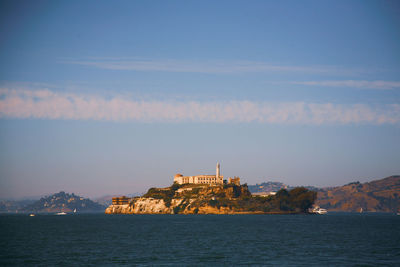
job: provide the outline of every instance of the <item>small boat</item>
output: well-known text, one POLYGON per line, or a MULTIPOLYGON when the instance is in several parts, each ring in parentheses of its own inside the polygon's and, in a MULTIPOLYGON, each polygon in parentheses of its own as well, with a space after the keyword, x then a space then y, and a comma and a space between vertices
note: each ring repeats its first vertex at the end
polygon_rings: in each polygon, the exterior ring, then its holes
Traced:
POLYGON ((316 210, 315 213, 322 215, 322 214, 326 214, 327 212, 327 210, 322 208, 320 208, 316 210))
POLYGON ((36 215, 35 214, 31 214, 28 216, 32 217, 36 215))
POLYGON ((58 212, 60 213, 56 213, 56 215, 66 215, 68 213, 62 212, 58 212))
POLYGON ((315 206, 312 210, 311 212, 315 214, 324 215, 322 214, 327 214, 327 210, 319 207, 320 206, 315 206))
POLYGON ((360 209, 359 213, 363 213, 363 208, 360 208, 360 209))
POLYGON ((76 213, 77 209, 76 211, 76 207, 73 212, 76 213))

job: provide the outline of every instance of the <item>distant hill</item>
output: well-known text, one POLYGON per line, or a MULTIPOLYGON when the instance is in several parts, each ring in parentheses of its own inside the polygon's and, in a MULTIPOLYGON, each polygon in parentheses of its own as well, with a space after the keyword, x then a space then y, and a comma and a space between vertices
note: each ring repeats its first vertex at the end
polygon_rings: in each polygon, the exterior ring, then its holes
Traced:
POLYGON ((386 178, 365 183, 355 182, 342 186, 330 188, 324 188, 318 192, 316 204, 331 211, 338 211, 355 212, 360 211, 361 207, 363 211, 376 212, 396 212, 400 211, 400 176, 391 176, 386 178))
POLYGON ((276 192, 283 188, 285 188, 285 190, 288 186, 280 182, 274 182, 270 181, 268 182, 264 182, 260 184, 252 185, 248 185, 248 188, 251 193, 272 192, 276 192))
POLYGON ((1 200, 0 203, 0 213, 18 213, 22 208, 35 202, 37 200, 1 200))
MULTIPOLYGON (((252 185, 248 185, 248 188, 251 193, 256 193, 267 192, 265 193, 272 192, 276 192, 280 190, 281 189, 285 189, 290 190, 295 188, 294 186, 290 186, 280 182, 276 182, 268 181, 269 182, 264 182, 260 184, 252 185)), ((316 187, 312 186, 302 186, 309 190, 314 191, 319 191, 320 189, 316 187)))
MULTIPOLYGON (((355 182, 343 186, 319 188, 311 186, 306 186, 307 190, 317 191, 318 193, 317 199, 315 204, 330 211, 358 212, 361 208, 365 211, 374 212, 400 212, 400 176, 391 176, 386 178, 365 183, 355 182)), ((290 190, 294 188, 294 187, 278 182, 270 182, 272 181, 248 186, 250 193, 271 192, 276 192, 283 188, 290 190)))
POLYGON ((78 196, 74 194, 66 193, 62 191, 61 192, 54 194, 50 196, 44 197, 39 200, 20 209, 19 208, 19 212, 32 213, 44 213, 67 212, 72 212, 76 209, 77 213, 88 212, 103 212, 106 207, 89 199, 78 196))

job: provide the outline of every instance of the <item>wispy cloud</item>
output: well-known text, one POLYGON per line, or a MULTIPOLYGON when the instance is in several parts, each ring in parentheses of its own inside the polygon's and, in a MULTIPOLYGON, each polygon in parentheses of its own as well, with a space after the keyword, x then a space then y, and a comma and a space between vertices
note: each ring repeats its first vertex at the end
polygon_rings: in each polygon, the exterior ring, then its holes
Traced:
POLYGON ((102 69, 117 70, 146 71, 177 72, 203 73, 224 74, 249 73, 283 72, 296 73, 336 74, 344 74, 364 72, 366 70, 354 69, 343 69, 342 67, 328 66, 313 66, 279 65, 262 62, 248 61, 193 61, 171 60, 144 60, 134 59, 112 58, 93 58, 89 60, 64 60, 62 63, 88 66, 102 69))
POLYGON ((232 122, 245 123, 252 122, 278 124, 368 124, 376 125, 383 124, 400 124, 400 104, 373 106, 362 104, 344 105, 328 103, 315 103, 293 102, 278 103, 243 101, 204 102, 196 101, 181 102, 177 101, 143 101, 116 95, 110 98, 93 95, 84 95, 56 92, 48 90, 36 90, 10 89, 2 88, 0 92, 0 118, 31 118, 77 120, 131 121, 146 122, 210 122, 217 123, 232 122))
POLYGON ((390 90, 395 89, 399 89, 400 87, 400 82, 398 81, 388 81, 378 80, 374 81, 358 80, 339 80, 335 81, 302 81, 290 82, 293 84, 308 85, 315 86, 338 87, 348 87, 352 88, 371 89, 390 90))

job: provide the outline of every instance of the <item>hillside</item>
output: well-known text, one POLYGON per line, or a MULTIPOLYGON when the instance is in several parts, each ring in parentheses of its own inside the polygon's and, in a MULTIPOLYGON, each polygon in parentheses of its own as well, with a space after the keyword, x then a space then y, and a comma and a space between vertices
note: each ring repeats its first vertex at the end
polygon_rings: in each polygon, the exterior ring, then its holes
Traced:
POLYGON ((104 206, 92 201, 92 200, 81 197, 74 194, 66 193, 62 191, 61 192, 54 194, 50 196, 44 197, 39 200, 20 209, 19 212, 32 213, 46 213, 67 212, 72 212, 76 209, 77 213, 88 212, 99 212, 104 211, 105 207, 104 206))
POLYGON ((342 211, 351 212, 360 211, 361 207, 363 211, 376 212, 398 212, 400 209, 400 176, 391 176, 386 178, 365 183, 354 182, 343 186, 330 188, 324 188, 318 192, 316 204, 331 211, 342 211))
MULTIPOLYGON (((280 182, 276 182, 268 181, 269 182, 264 182, 260 184, 250 185, 248 185, 249 191, 252 193, 259 193, 263 192, 265 193, 272 192, 276 192, 282 189, 292 190, 293 189, 297 187, 295 186, 290 186, 280 182)), ((319 188, 312 186, 301 186, 307 189, 312 191, 316 191, 320 190, 319 188)))
POLYGON ((150 188, 147 193, 141 197, 126 199, 127 203, 111 205, 106 209, 106 214, 208 214, 230 214, 253 213, 302 213, 307 212, 308 208, 312 205, 316 197, 316 192, 309 191, 304 188, 299 188, 289 191, 282 189, 275 196, 265 197, 252 197, 247 185, 223 184, 225 185, 209 185, 189 184, 181 185, 175 184, 170 187, 164 188, 150 188))

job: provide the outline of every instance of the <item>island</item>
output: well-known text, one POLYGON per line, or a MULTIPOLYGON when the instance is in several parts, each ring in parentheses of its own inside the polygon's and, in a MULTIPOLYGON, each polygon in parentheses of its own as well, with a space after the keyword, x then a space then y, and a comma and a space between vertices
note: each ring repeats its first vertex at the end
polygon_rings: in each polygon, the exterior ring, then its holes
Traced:
POLYGON ((36 201, 18 209, 16 212, 19 213, 37 213, 42 214, 65 213, 95 213, 104 211, 105 206, 91 200, 74 194, 75 193, 70 194, 63 191, 61 191, 52 195, 43 197, 36 201))
POLYGON ((276 194, 257 196, 253 196, 249 190, 247 184, 240 185, 240 177, 229 178, 225 181, 220 173, 220 164, 217 165, 216 175, 210 175, 184 176, 181 174, 175 174, 172 186, 164 188, 150 188, 147 193, 140 197, 129 198, 124 196, 112 198, 112 203, 105 211, 106 214, 288 214, 307 213, 314 203, 317 196, 317 192, 309 190, 303 187, 298 187, 291 190, 281 189, 276 194))

